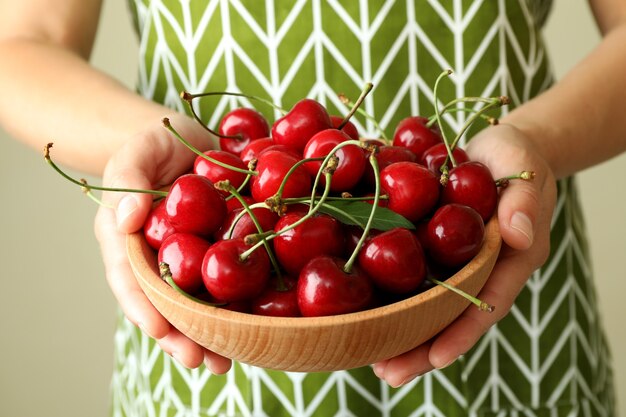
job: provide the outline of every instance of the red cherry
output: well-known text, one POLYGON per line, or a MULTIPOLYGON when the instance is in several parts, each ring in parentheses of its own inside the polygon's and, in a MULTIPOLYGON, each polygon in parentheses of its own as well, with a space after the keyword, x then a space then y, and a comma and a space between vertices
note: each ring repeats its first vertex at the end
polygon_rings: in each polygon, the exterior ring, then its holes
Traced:
POLYGON ((185 174, 175 180, 165 200, 165 208, 168 220, 177 232, 191 233, 201 236, 209 236, 220 228, 226 215, 226 205, 224 197, 213 185, 211 181, 203 176, 195 174, 185 174))
POLYGON ((488 167, 480 162, 474 161, 470 161, 458 165, 449 171, 449 178, 447 184, 441 191, 441 204, 456 203, 467 205, 478 211, 484 222, 488 221, 496 209, 498 197, 497 187, 494 179, 488 167))
MULTIPOLYGON (((444 143, 440 143, 427 149, 423 154, 420 163, 425 166, 437 175, 441 175, 440 169, 448 155, 447 149, 444 143)), ((455 147, 452 153, 457 164, 460 164, 469 161, 469 157, 463 149, 459 147, 455 147)))
MULTIPOLYGON (((249 214, 245 213, 237 222, 233 229, 232 236, 229 237, 229 232, 235 219, 239 216, 243 209, 236 209, 228 213, 223 225, 218 232, 214 235, 214 239, 217 240, 244 238, 248 235, 258 233, 258 229, 252 220, 249 214)), ((263 231, 272 230, 279 219, 278 215, 270 210, 263 207, 258 207, 251 209, 263 231)))
POLYGON ((237 155, 249 144, 251 140, 267 137, 269 136, 269 126, 266 120, 262 114, 250 108, 238 108, 227 113, 222 119, 219 126, 219 134, 226 136, 241 136, 241 139, 233 138, 220 138, 220 145, 221 149, 230 153, 237 155))
POLYGON ((175 233, 165 239, 158 253, 158 263, 164 262, 168 264, 173 280, 181 289, 190 294, 195 294, 203 285, 201 268, 204 255, 211 245, 208 241, 194 235, 185 233, 175 233))
POLYGON ((410 230, 402 228, 395 228, 373 236, 363 247, 358 256, 359 265, 372 280, 377 287, 389 292, 399 294, 408 293, 417 289, 426 276, 426 262, 423 250, 417 238, 410 230))
MULTIPOLYGON (((352 139, 356 140, 360 139, 358 131, 355 125, 350 121, 348 121, 341 130, 344 133, 352 139)), ((340 126, 344 119, 343 117, 334 115, 330 116, 332 127, 336 129, 340 126)))
MULTIPOLYGON (((207 177, 211 182, 216 183, 223 180, 228 180, 233 187, 238 188, 242 185, 246 178, 246 174, 221 166, 198 155, 195 160, 194 165, 194 173, 200 175, 207 177)), ((234 167, 246 170, 248 168, 239 157, 228 152, 219 150, 210 150, 203 153, 209 157, 234 167)), ((220 190, 226 196, 230 195, 229 191, 220 190)))
MULTIPOLYGON (((258 161, 256 169, 259 174, 253 178, 251 189, 252 197, 258 202, 263 202, 268 198, 273 196, 278 190, 285 176, 291 168, 299 161, 291 155, 278 151, 268 151, 260 155, 258 161)), ((304 166, 299 166, 291 175, 287 180, 282 196, 284 198, 309 196, 311 193, 311 178, 304 166)))
POLYGON ((202 265, 202 275, 204 284, 209 293, 219 300, 227 302, 234 302, 252 299, 260 294, 266 286, 270 273, 270 263, 266 252, 263 248, 253 251, 245 260, 241 260, 241 255, 251 247, 245 244, 242 238, 218 241, 208 249, 204 257, 202 265))
POLYGON ((388 208, 413 222, 417 221, 432 211, 439 199, 439 181, 435 175, 425 167, 416 163, 410 162, 397 162, 388 166, 381 171, 381 187, 384 193, 388 195, 389 199, 389 203, 388 208))
MULTIPOLYGON (((416 155, 406 147, 398 146, 390 146, 384 145, 378 147, 378 151, 375 155, 378 165, 380 171, 392 163, 401 162, 416 162, 416 155)), ((375 186, 375 178, 373 169, 369 163, 366 166, 363 179, 368 186, 373 187, 375 186)))
POLYGON ((283 276, 284 289, 278 289, 278 281, 276 277, 271 278, 269 284, 259 296, 252 301, 252 313, 259 315, 281 317, 297 317, 301 316, 297 299, 297 280, 287 276, 283 276))
MULTIPOLYGON (((347 258, 351 255, 356 248, 358 243, 359 242, 364 231, 362 227, 358 226, 350 225, 348 226, 344 225, 345 243, 345 247, 344 254, 347 258)), ((370 229, 365 241, 366 243, 372 238, 377 235, 381 233, 379 230, 374 229, 370 229)))
MULTIPOLYGON (((335 154, 339 160, 338 165, 332 177, 330 188, 331 191, 345 191, 354 187, 359 181, 365 169, 366 159, 363 149, 355 145, 347 145, 340 149, 335 154)), ((337 145, 351 139, 344 133, 336 129, 328 129, 315 134, 309 141, 304 150, 303 155, 304 159, 327 156, 337 145)), ((313 178, 321 167, 322 161, 315 161, 304 163, 306 168, 313 178)), ((320 181, 324 186, 326 178, 322 176, 320 181)))
MULTIPOLYGON (((281 234, 273 240, 275 255, 279 262, 290 275, 297 276, 304 265, 313 258, 322 255, 339 256, 343 254, 345 238, 342 227, 338 220, 325 214, 315 214, 296 227, 281 234)), ((276 224, 274 230, 279 231, 300 220, 306 214, 299 212, 288 212, 276 224)))
POLYGON ((428 119, 420 116, 411 116, 400 121, 394 133, 393 141, 393 145, 398 146, 403 146, 411 150, 419 160, 422 156, 423 152, 432 146, 442 142, 441 134, 437 130, 426 127, 428 119))
POLYGON ((439 264, 451 268, 455 268, 463 265, 472 259, 480 250, 484 237, 484 223, 479 213, 470 207, 460 204, 447 204, 440 207, 429 221, 426 229, 427 251, 429 257, 439 264))
MULTIPOLYGON (((234 210, 238 209, 242 209, 243 207, 240 201, 236 198, 233 198, 226 200, 227 212, 229 213, 234 210)), ((255 203, 254 199, 250 196, 242 196, 243 200, 249 205, 255 203)))
POLYGON ((242 150, 239 155, 240 159, 247 165, 251 160, 257 158, 259 153, 264 149, 275 144, 272 138, 267 137, 253 140, 244 148, 242 150))
POLYGON ((285 145, 301 153, 311 137, 322 130, 332 128, 332 124, 326 109, 317 101, 310 99, 303 99, 297 103, 287 114, 276 121, 272 128, 272 137, 276 144, 280 144, 285 145))
POLYGON ((311 260, 301 271, 298 282, 298 305, 303 316, 326 316, 350 313, 360 311, 370 307, 373 297, 373 288, 370 279, 361 269, 356 266, 347 274, 343 269, 346 262, 339 258, 328 256, 319 256, 311 260))
POLYGON ((146 241, 153 249, 158 250, 164 240, 176 231, 170 223, 165 212, 165 199, 163 199, 156 203, 147 216, 143 226, 143 231, 146 241))

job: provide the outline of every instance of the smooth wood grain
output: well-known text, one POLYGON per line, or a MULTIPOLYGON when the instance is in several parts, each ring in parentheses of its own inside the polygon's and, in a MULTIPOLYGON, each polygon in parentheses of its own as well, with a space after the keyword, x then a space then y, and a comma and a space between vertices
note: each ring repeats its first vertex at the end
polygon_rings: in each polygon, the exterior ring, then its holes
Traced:
MULTIPOLYGON (((404 353, 431 338, 448 325, 468 307, 469 302, 457 294, 438 286, 405 300, 389 305, 357 313, 315 318, 274 318, 236 312, 200 304, 181 295, 159 278, 155 253, 147 244, 141 232, 127 236, 128 255, 138 282, 149 299, 168 321, 191 339, 210 350, 243 363, 270 369, 310 372, 340 370, 363 366, 404 353)), ((473 295, 478 293, 488 278, 499 253, 501 242, 497 221, 493 218, 486 227, 486 237, 480 252, 475 259, 446 281, 473 295)))

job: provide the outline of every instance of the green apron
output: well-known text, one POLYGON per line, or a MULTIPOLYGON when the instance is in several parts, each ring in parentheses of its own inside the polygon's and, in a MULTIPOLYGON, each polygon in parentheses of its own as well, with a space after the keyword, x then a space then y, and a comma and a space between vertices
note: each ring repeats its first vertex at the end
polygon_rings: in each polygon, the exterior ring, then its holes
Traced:
MULTIPOLYGON (((461 96, 510 96, 513 108, 549 87, 553 81, 540 32, 551 2, 535 0, 431 0, 179 0, 135 0, 130 3, 140 41, 139 93, 181 111, 187 110, 179 98, 179 92, 237 91, 268 98, 286 109, 305 96, 319 99, 334 115, 347 113, 336 94, 343 93, 355 99, 366 82, 373 82, 375 88, 363 105, 390 135, 399 120, 409 115, 432 115, 432 85, 442 69, 454 68, 454 75, 442 84, 442 101, 461 96)), ((615 412, 609 354, 598 312, 581 212, 573 178, 559 182, 559 197, 554 217, 550 260, 532 275, 508 316, 489 331, 470 352, 448 368, 422 376, 403 387, 394 390, 376 378, 369 367, 341 372, 308 374, 275 372, 236 363, 227 375, 213 376, 204 368, 189 370, 180 366, 122 317, 115 339, 116 361, 112 384, 112 416, 322 416, 394 417, 399 416, 613 416, 615 412)), ((216 127, 222 115, 232 107, 256 105, 245 99, 224 96, 202 101, 197 110, 209 126, 216 127)), ((364 137, 380 136, 372 122, 357 117, 355 121, 364 137)), ((465 115, 460 112, 448 115, 445 122, 454 130, 463 125, 465 115)), ((257 106, 271 121, 278 116, 271 108, 257 106)))

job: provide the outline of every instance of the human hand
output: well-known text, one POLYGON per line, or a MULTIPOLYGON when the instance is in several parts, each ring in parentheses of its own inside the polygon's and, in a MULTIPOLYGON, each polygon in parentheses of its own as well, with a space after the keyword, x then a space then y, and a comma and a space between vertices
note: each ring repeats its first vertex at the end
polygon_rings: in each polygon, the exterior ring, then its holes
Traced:
MULTIPOLYGON (((186 367, 195 368, 204 363, 214 373, 220 374, 227 372, 231 365, 231 361, 205 349, 189 339, 173 327, 153 306, 144 294, 134 277, 126 252, 126 234, 135 232, 141 228, 152 205, 152 196, 147 194, 112 192, 103 193, 104 206, 99 208, 95 221, 95 233, 101 248, 108 283, 122 310, 128 319, 157 341, 161 348, 186 367)), ((103 175, 103 185, 107 187, 141 189, 158 189, 170 184, 191 166, 196 155, 183 145, 155 120, 154 125, 126 143, 108 162, 103 175)), ((209 148, 209 139, 196 122, 182 115, 170 117, 171 124, 190 142, 200 149, 209 148)))
POLYGON ((497 213, 503 244, 499 257, 488 280, 478 296, 482 300, 496 307, 494 313, 486 313, 470 306, 449 326, 431 340, 402 355, 374 364, 373 369, 376 375, 393 387, 398 387, 431 370, 445 368, 473 347, 489 328, 506 316, 530 275, 547 260, 550 247, 550 225, 556 201, 556 182, 551 170, 532 141, 523 132, 511 125, 501 124, 483 131, 473 138, 467 148, 470 159, 485 163, 490 169, 495 179, 528 170, 534 171, 536 175, 533 181, 514 181, 501 193, 497 213))

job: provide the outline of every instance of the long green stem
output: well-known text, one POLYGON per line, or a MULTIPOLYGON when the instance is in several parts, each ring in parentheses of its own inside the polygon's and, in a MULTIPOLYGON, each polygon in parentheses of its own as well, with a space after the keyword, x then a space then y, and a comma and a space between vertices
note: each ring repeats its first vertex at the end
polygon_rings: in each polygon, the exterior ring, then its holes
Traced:
POLYGON ((465 298, 474 304, 478 307, 480 311, 491 312, 495 311, 495 307, 477 298, 472 296, 457 288, 445 282, 440 281, 434 278, 427 278, 432 282, 445 288, 456 293, 465 298))
POLYGON ((223 96, 221 95, 240 97, 246 98, 258 101, 272 107, 282 113, 282 114, 286 114, 287 112, 279 106, 275 104, 270 101, 257 96, 249 95, 241 93, 231 92, 209 92, 199 93, 193 94, 185 91, 180 94, 182 99, 189 103, 194 99, 199 98, 213 96, 223 96))
POLYGON ((53 146, 53 143, 48 143, 44 149, 44 158, 51 167, 65 179, 81 187, 83 191, 97 190, 102 191, 119 192, 138 193, 155 195, 162 197, 166 197, 168 193, 165 191, 138 189, 127 188, 105 187, 101 186, 89 185, 84 181, 78 180, 65 173, 61 168, 56 165, 50 156, 50 150, 53 146))
MULTIPOLYGON (((452 107, 459 103, 474 102, 490 103, 490 99, 482 97, 459 97, 461 98, 456 98, 450 101, 440 110, 440 114, 444 114, 448 112, 457 111, 467 111, 467 109, 462 109, 454 108, 452 107)), ((434 115, 430 116, 426 125, 426 127, 430 127, 437 122, 437 117, 435 113, 434 115)))
POLYGON ((352 107, 349 113, 345 116, 343 120, 337 128, 339 131, 346 125, 365 99, 373 87, 373 83, 367 83, 364 89, 359 97, 352 107))
POLYGON ((362 234, 354 250, 343 268, 344 272, 349 273, 363 245, 369 234, 379 202, 381 189, 380 182, 380 172, 377 160, 374 153, 371 153, 369 157, 369 161, 373 169, 375 178, 375 188, 374 199, 369 217, 362 234))
POLYGON ((191 295, 178 286, 174 280, 172 276, 171 271, 168 264, 164 262, 159 262, 159 270, 160 278, 167 283, 177 292, 189 299, 195 302, 205 305, 213 307, 218 307, 227 305, 225 303, 211 303, 197 298, 191 295))
MULTIPOLYGON (((387 145, 391 144, 391 142, 387 136, 384 130, 375 118, 360 107, 358 107, 357 112, 368 120, 371 121, 380 134, 381 137, 387 145)), ((344 104, 351 107, 355 107, 355 103, 351 102, 344 94, 340 94, 339 97, 340 101, 344 104)))
POLYGON ((444 144, 445 144, 448 156, 453 166, 456 166, 456 162, 446 136, 444 127, 441 118, 441 114, 439 110, 439 104, 438 89, 440 81, 444 78, 452 74, 452 70, 446 70, 439 75, 436 80, 433 92, 434 94, 434 106, 436 118, 438 125, 440 129, 444 144))
POLYGON ((258 175, 258 172, 244 169, 227 164, 223 162, 210 157, 196 148, 192 145, 185 139, 181 136, 171 124, 168 118, 164 118, 162 121, 163 126, 169 131, 182 143, 196 154, 201 157, 208 161, 227 169, 248 175, 258 175))

